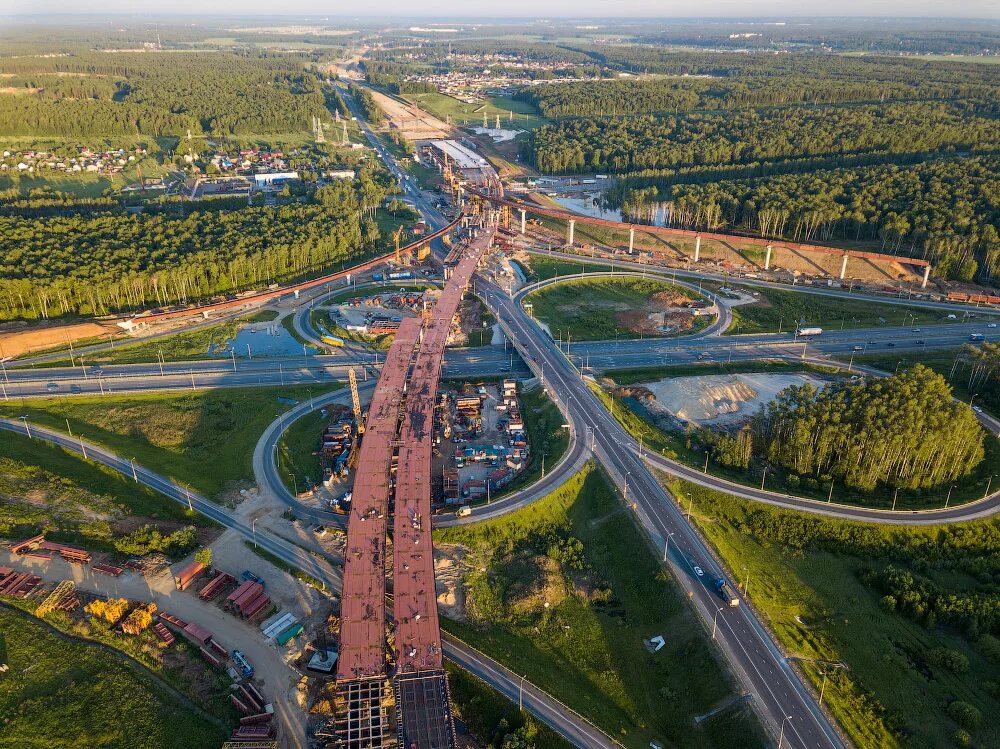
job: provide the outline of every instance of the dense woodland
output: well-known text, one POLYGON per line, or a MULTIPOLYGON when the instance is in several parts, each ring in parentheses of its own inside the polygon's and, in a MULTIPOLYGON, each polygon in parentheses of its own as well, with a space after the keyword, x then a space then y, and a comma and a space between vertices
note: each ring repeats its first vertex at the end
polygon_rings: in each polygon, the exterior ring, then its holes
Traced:
POLYGON ((276 133, 308 130, 313 115, 327 115, 321 80, 304 69, 304 61, 298 57, 262 54, 194 53, 145 53, 84 53, 52 57, 0 58, 0 74, 13 74, 10 85, 25 92, 0 96, 0 136, 90 136, 185 135, 188 131, 220 135, 276 133))
MULTIPOLYGON (((922 365, 894 376, 860 383, 836 383, 819 390, 809 384, 787 388, 751 422, 753 452, 761 458, 801 476, 827 476, 850 487, 869 491, 881 484, 912 489, 935 487, 968 475, 984 458, 984 433, 969 405, 952 400, 951 388, 942 377, 922 365)), ((727 446, 726 462, 743 463, 738 446, 727 446)))
POLYGON ((637 170, 718 165, 736 165, 790 158, 834 156, 862 153, 881 154, 904 154, 940 151, 992 151, 1000 148, 1000 128, 994 116, 979 116, 965 107, 940 103, 915 103, 871 106, 774 109, 677 116, 636 115, 617 118, 573 118, 534 130, 530 146, 535 165, 540 171, 558 173, 609 171, 620 173, 637 170))
POLYGON ((183 304, 218 294, 232 293, 328 271, 359 257, 378 240, 379 231, 372 218, 389 190, 387 182, 363 171, 355 182, 338 182, 319 188, 307 202, 296 202, 275 207, 244 207, 238 210, 207 210, 149 213, 112 212, 30 218, 18 215, 0 216, 0 233, 8 250, 0 256, 0 317, 45 318, 68 314, 106 314, 151 305, 183 304))

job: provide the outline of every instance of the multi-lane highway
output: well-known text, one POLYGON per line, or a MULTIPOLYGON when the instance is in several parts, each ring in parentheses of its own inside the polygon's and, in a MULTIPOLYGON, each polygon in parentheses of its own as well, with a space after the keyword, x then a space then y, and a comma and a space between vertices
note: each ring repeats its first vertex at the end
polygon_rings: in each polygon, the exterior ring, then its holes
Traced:
POLYGON ((639 520, 658 544, 666 544, 670 538, 669 556, 671 568, 683 587, 689 590, 693 603, 746 687, 755 695, 757 706, 777 733, 783 725, 785 740, 792 747, 842 747, 842 740, 748 606, 728 607, 711 587, 712 581, 724 574, 704 542, 685 519, 675 500, 666 493, 639 455, 638 447, 598 401, 580 374, 514 300, 483 280, 480 287, 489 307, 579 434, 587 436, 596 456, 623 493, 639 520))

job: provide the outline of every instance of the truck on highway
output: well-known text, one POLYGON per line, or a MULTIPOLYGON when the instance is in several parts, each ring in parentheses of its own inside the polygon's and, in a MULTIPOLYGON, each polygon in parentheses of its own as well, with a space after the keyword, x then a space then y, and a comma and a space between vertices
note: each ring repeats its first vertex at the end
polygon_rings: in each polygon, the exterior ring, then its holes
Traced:
POLYGON ((738 597, 734 595, 725 579, 720 577, 715 580, 713 586, 717 594, 731 607, 739 607, 739 601, 738 597))
POLYGON ((339 347, 343 347, 345 344, 344 340, 338 337, 329 334, 325 334, 321 336, 321 341, 329 345, 339 347))
POLYGON ((414 278, 412 271, 399 271, 397 272, 393 272, 388 274, 388 279, 393 280, 406 280, 414 278))
POLYGON ((813 337, 822 334, 823 329, 818 327, 804 327, 796 330, 795 335, 799 337, 813 337))

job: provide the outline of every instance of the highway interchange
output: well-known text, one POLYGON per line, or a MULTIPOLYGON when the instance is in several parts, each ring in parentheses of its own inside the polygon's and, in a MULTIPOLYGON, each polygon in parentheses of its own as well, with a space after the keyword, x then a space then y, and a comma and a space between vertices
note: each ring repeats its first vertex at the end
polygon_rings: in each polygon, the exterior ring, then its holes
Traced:
MULTIPOLYGON (((472 519, 441 518, 437 525, 474 521, 506 512, 547 494, 594 456, 604 467, 655 544, 667 547, 669 565, 761 712, 776 733, 782 729, 786 747, 841 747, 843 740, 747 604, 728 608, 710 587, 711 580, 725 574, 706 544, 685 517, 676 497, 669 496, 649 468, 655 468, 690 481, 758 501, 875 522, 946 522, 996 513, 1000 492, 983 501, 908 518, 909 513, 889 513, 837 505, 818 508, 817 503, 735 485, 657 455, 640 455, 640 447, 595 397, 582 374, 596 370, 771 358, 802 358, 812 362, 864 353, 908 352, 918 349, 950 348, 963 344, 974 331, 1000 341, 1000 332, 981 319, 913 328, 827 331, 819 338, 801 342, 792 333, 721 337, 714 328, 694 337, 561 344, 542 331, 520 305, 525 289, 511 297, 484 275, 478 279, 478 290, 519 356, 499 347, 451 350, 446 357, 445 377, 465 378, 494 375, 503 367, 512 367, 511 376, 535 375, 568 419, 574 438, 566 457, 540 482, 476 512, 472 519)), ((318 397, 297 405, 268 428, 256 447, 253 466, 259 482, 305 515, 321 522, 336 522, 340 516, 302 504, 288 493, 275 473, 273 454, 280 435, 290 421, 316 406, 346 398, 346 389, 320 396, 319 391, 330 383, 345 380, 349 367, 373 373, 377 355, 359 348, 328 354, 278 359, 246 358, 126 365, 39 367, 53 357, 7 363, 1 374, 4 400, 43 395, 112 394, 173 389, 315 383, 318 397)), ((0 430, 27 433, 81 453, 139 481, 260 543, 263 548, 337 590, 340 582, 339 570, 298 547, 264 531, 255 531, 215 504, 157 474, 87 442, 16 420, 0 420, 0 430)), ((524 705, 578 746, 613 746, 611 739, 491 659, 445 637, 446 654, 464 668, 476 673, 514 700, 523 694, 524 705)), ((364 131, 432 228, 446 223, 359 117, 364 131)), ((642 264, 616 261, 617 267, 641 273, 660 273, 695 279, 726 279, 711 273, 657 269, 642 264)), ((317 334, 308 323, 308 308, 330 292, 324 291, 300 302, 295 327, 311 339, 317 334)), ((951 304, 877 298, 877 302, 918 305, 949 312, 969 308, 951 304)), ((858 294, 833 289, 801 288, 801 292, 858 298, 858 294)), ((996 435, 1000 422, 980 413, 981 421, 996 435)), ((770 286, 769 282, 740 279, 740 285, 770 286)), ((570 253, 555 253, 570 260, 596 262, 570 253)))

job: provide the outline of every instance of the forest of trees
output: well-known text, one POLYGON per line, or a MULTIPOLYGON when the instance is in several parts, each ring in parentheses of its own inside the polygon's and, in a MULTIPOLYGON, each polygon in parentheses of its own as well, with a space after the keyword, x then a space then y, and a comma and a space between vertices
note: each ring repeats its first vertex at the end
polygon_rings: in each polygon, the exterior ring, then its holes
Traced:
POLYGON ((309 129, 312 115, 325 115, 323 86, 319 78, 304 69, 304 61, 298 57, 260 54, 200 53, 183 54, 146 52, 109 54, 87 53, 54 57, 0 58, 0 73, 13 74, 12 85, 34 93, 0 96, 0 135, 27 136, 94 136, 185 135, 189 128, 196 134, 204 133, 221 135, 277 133, 309 129))
POLYGON ((384 113, 375 100, 373 95, 368 89, 352 84, 350 87, 350 92, 361 109, 363 117, 373 126, 377 127, 384 121, 385 117, 384 113))
POLYGON ((698 110, 714 111, 755 107, 815 104, 864 103, 948 99, 974 99, 988 102, 996 96, 999 82, 988 83, 985 78, 971 77, 954 81, 921 80, 905 81, 855 80, 819 77, 814 79, 802 75, 785 77, 714 78, 626 79, 592 82, 567 83, 556 86, 534 86, 522 90, 516 97, 533 104, 545 117, 588 116, 614 116, 627 114, 676 113, 698 110))
POLYGON ((890 165, 822 170, 809 173, 713 182, 706 184, 674 184, 661 193, 655 186, 625 191, 622 196, 623 211, 639 219, 658 209, 668 225, 706 229, 733 229, 796 240, 881 240, 883 250, 929 259, 937 276, 967 280, 977 277, 990 282, 1000 271, 1000 156, 985 156, 965 159, 941 159, 904 167, 890 165))
POLYGON ((388 179, 363 171, 355 182, 341 181, 315 190, 311 200, 272 207, 263 206, 226 210, 197 209, 184 215, 185 205, 178 206, 179 212, 134 213, 119 211, 35 218, 16 215, 0 216, 0 232, 9 250, 0 256, 0 318, 46 318, 69 314, 107 314, 152 305, 184 304, 220 294, 234 293, 323 272, 356 259, 378 240, 377 226, 371 219, 389 191, 388 179))
POLYGON ((787 388, 752 420, 753 448, 758 457, 801 476, 828 476, 853 488, 869 491, 881 484, 914 489, 938 486, 968 475, 984 458, 984 433, 969 405, 952 400, 951 388, 942 376, 919 364, 901 374, 860 383, 834 383, 820 390, 809 384, 787 388))
POLYGON ((539 171, 557 173, 608 171, 619 173, 639 170, 727 164, 734 165, 782 159, 863 153, 896 154, 923 153, 938 151, 990 151, 1000 149, 1000 129, 995 118, 968 112, 966 107, 941 103, 904 103, 878 106, 799 108, 674 116, 637 115, 618 118, 574 118, 541 127, 533 132, 529 153, 539 171))

